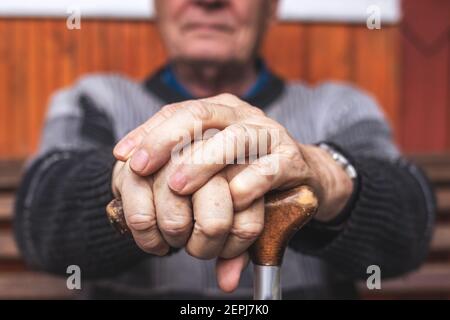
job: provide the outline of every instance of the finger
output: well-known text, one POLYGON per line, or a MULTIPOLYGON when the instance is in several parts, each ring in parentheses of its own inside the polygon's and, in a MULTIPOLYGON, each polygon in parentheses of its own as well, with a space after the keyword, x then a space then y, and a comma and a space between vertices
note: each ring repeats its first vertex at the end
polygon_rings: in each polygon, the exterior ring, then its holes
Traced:
POLYGON ((181 106, 180 104, 170 104, 165 106, 155 114, 151 117, 143 124, 131 131, 123 138, 117 143, 113 151, 114 156, 119 160, 124 161, 128 160, 137 146, 139 146, 147 134, 152 129, 157 126, 165 120, 171 117, 181 106))
POLYGON ((148 175, 156 171, 166 163, 167 163, 173 151, 177 152, 179 148, 187 144, 195 139, 201 139, 203 130, 213 128, 222 129, 238 121, 239 108, 234 108, 222 105, 218 105, 198 100, 183 102, 183 107, 178 109, 172 116, 150 130, 131 158, 131 166, 134 171, 140 175, 148 175))
POLYGON ((201 99, 201 101, 205 101, 210 103, 226 105, 232 107, 237 107, 250 106, 248 103, 240 99, 236 96, 228 93, 222 93, 224 94, 220 94, 210 97, 201 99))
POLYGON ((253 106, 242 100, 236 96, 228 93, 224 93, 218 95, 202 99, 201 100, 201 101, 205 101, 210 103, 224 105, 231 107, 243 109, 244 107, 246 112, 252 115, 256 115, 263 116, 265 115, 263 111, 259 108, 253 106))
POLYGON ((137 176, 128 169, 131 173, 124 178, 121 189, 121 197, 126 221, 129 228, 137 245, 145 252, 157 255, 165 255, 169 251, 169 247, 162 237, 157 226, 155 212, 153 204, 153 197, 151 187, 147 181, 141 177, 137 176))
POLYGON ((175 191, 180 194, 192 194, 214 175, 221 170, 227 165, 236 163, 240 164, 255 160, 260 155, 270 154, 271 140, 270 130, 254 124, 236 123, 215 134, 214 136, 195 147, 192 151, 183 156, 176 162, 174 171, 169 180, 169 186, 175 191))
POLYGON ((192 197, 195 222, 192 234, 186 246, 186 251, 193 256, 202 259, 210 259, 218 256, 224 244, 233 222, 233 206, 227 182, 225 178, 220 175, 216 175, 210 180, 200 189, 192 197))
POLYGON ((248 207, 251 203, 271 190, 282 187, 287 188, 295 187, 302 183, 307 183, 310 178, 310 171, 304 161, 297 159, 299 153, 295 150, 287 150, 288 148, 284 146, 285 150, 281 151, 278 145, 273 151, 273 153, 260 158, 245 167, 229 181, 230 190, 233 199, 234 209, 238 211, 248 207))
POLYGON ((218 284, 221 289, 225 292, 229 293, 234 291, 238 286, 240 278, 242 272, 247 266, 249 262, 249 256, 247 252, 245 252, 237 257, 230 259, 218 258, 216 264, 216 275, 218 284))
MULTIPOLYGON (((164 121, 172 116, 176 111, 184 106, 183 103, 174 103, 165 106, 159 111, 147 120, 144 124, 133 130, 120 140, 114 149, 113 153, 118 160, 125 161, 132 155, 133 151, 142 141, 146 135, 152 128, 156 127, 164 121)), ((264 114, 260 109, 252 107, 244 101, 241 100, 235 96, 230 94, 221 94, 219 95, 207 98, 201 100, 209 103, 226 105, 232 107, 242 107, 243 105, 252 109, 255 114, 264 114)))
POLYGON ((264 198, 259 198, 246 209, 235 214, 232 228, 221 253, 220 252, 220 257, 229 259, 237 256, 246 251, 262 232, 264 225, 264 198))
POLYGON ((189 197, 176 195, 170 188, 167 183, 167 171, 169 170, 169 166, 167 165, 156 174, 153 185, 154 200, 158 227, 164 238, 171 247, 179 248, 185 245, 191 233, 193 224, 191 202, 189 197))

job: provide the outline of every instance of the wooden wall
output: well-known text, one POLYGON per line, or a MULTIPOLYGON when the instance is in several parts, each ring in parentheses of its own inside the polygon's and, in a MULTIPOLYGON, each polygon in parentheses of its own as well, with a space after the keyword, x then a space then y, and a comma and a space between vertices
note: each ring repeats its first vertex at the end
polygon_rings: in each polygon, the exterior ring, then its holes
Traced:
MULTIPOLYGON (((24 158, 36 149, 49 96, 57 89, 71 84, 83 74, 95 72, 120 72, 137 79, 142 79, 165 61, 165 54, 153 24, 145 21, 100 21, 90 20, 82 21, 82 30, 66 30, 65 20, 49 19, 0 19, 0 158, 24 158)), ((363 26, 328 24, 291 24, 283 23, 271 29, 263 49, 263 53, 270 65, 279 73, 289 79, 301 79, 313 83, 326 79, 350 80, 373 93, 382 105, 397 133, 401 128, 400 111, 400 74, 399 27, 387 26, 380 31, 367 29, 363 26)))
POLYGON ((408 150, 417 150, 429 152, 450 151, 450 21, 449 17, 450 9, 450 0, 409 0, 403 2, 403 12, 404 16, 401 28, 401 44, 402 50, 401 61, 403 66, 402 79, 402 124, 403 128, 400 139, 404 148, 408 150))

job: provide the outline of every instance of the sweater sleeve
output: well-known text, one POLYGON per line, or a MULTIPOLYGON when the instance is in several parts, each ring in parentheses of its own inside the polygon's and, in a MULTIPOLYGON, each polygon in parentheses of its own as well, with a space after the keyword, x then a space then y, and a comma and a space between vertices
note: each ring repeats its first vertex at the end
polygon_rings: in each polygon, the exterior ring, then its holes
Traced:
POLYGON ((389 127, 374 100, 354 89, 341 90, 342 94, 336 96, 335 103, 327 114, 325 140, 335 144, 349 156, 359 175, 352 197, 345 209, 345 219, 339 226, 313 221, 302 230, 296 234, 291 242, 291 247, 304 253, 322 258, 343 275, 353 279, 366 279, 369 265, 379 265, 383 277, 396 276, 417 268, 427 255, 435 215, 435 200, 428 181, 420 169, 402 158, 392 140, 389 127))
POLYGON ((112 155, 112 147, 114 143, 113 123, 109 117, 96 108, 88 97, 76 94, 70 89, 57 94, 54 98, 48 113, 40 148, 37 155, 28 166, 17 195, 14 226, 17 242, 24 258, 32 267, 57 274, 65 274, 68 265, 79 265, 85 278, 99 278, 118 273, 140 261, 145 256, 131 238, 120 237, 109 224, 104 207, 112 198, 111 183, 112 169, 115 161, 112 155))

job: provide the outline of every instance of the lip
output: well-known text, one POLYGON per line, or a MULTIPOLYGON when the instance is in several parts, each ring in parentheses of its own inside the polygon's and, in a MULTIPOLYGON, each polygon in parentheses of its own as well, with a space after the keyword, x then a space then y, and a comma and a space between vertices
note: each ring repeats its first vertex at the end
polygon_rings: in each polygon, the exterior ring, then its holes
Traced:
POLYGON ((182 27, 183 31, 187 31, 187 32, 191 31, 204 32, 224 32, 229 33, 233 31, 233 28, 230 26, 225 24, 215 23, 187 23, 182 27))

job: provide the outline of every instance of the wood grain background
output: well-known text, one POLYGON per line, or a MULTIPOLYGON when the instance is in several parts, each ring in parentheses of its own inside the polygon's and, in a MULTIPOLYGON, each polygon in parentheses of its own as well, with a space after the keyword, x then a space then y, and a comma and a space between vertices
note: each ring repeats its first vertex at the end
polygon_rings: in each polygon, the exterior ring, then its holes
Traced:
MULTIPOLYGON (((71 85, 77 78, 87 73, 100 72, 120 72, 136 79, 142 79, 165 62, 165 53, 153 24, 145 21, 82 21, 82 30, 66 30, 65 20, 49 19, 2 19, 0 26, 0 158, 24 158, 36 149, 49 97, 58 88, 71 85)), ((398 27, 386 27, 379 31, 371 31, 362 26, 349 25, 295 24, 282 23, 271 29, 263 48, 263 55, 274 70, 288 79, 299 79, 313 83, 328 79, 333 79, 353 82, 374 94, 380 102, 393 126, 397 130, 401 127, 399 101, 400 72, 399 33, 398 27)))
MULTIPOLYGON (((403 4, 404 17, 401 25, 383 26, 381 30, 369 30, 363 25, 348 24, 280 23, 270 30, 263 48, 263 54, 271 68, 289 80, 302 80, 312 84, 327 80, 340 80, 352 82, 374 95, 382 106, 394 130, 396 140, 405 153, 450 152, 450 24, 445 14, 450 8, 450 2, 439 0, 425 1, 409 0, 403 4)), ((82 30, 67 30, 64 19, 0 19, 0 159, 24 158, 36 150, 45 112, 50 95, 57 89, 73 84, 75 80, 86 73, 105 72, 119 72, 138 80, 142 79, 165 62, 165 53, 153 23, 145 21, 82 20, 82 30)))

